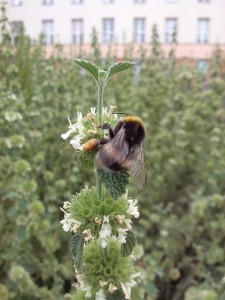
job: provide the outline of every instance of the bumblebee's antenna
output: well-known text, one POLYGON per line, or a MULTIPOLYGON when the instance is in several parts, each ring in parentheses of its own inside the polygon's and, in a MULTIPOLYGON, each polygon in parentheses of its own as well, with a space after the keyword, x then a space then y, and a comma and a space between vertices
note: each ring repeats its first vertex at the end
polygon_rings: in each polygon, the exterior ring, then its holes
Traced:
POLYGON ((127 113, 119 112, 114 112, 111 114, 123 114, 127 116, 129 115, 127 113))

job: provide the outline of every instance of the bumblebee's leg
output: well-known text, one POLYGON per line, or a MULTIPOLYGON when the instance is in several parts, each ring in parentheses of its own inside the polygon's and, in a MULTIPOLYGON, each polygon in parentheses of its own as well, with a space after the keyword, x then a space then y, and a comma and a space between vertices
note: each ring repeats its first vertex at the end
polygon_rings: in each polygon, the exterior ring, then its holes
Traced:
POLYGON ((98 140, 98 145, 102 145, 107 143, 109 140, 110 139, 105 138, 101 138, 103 139, 98 140))

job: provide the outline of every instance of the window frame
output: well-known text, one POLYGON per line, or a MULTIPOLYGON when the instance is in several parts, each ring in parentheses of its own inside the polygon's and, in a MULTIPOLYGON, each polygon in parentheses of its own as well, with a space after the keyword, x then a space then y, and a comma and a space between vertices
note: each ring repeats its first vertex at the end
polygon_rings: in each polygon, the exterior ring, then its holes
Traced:
POLYGON ((146 35, 146 18, 142 17, 137 17, 133 18, 133 42, 136 43, 145 43, 146 35), (138 26, 138 22, 140 22, 139 24, 138 26))
POLYGON ((80 18, 74 18, 71 20, 72 36, 72 44, 82 44, 84 41, 84 19, 80 18), (76 28, 76 23, 81 25, 77 26, 77 29, 76 28), (78 29, 80 29, 80 30, 76 30, 78 29))
POLYGON ((45 45, 53 45, 55 41, 54 28, 54 20, 52 19, 45 19, 43 20, 42 21, 42 31, 44 35, 44 41, 45 45), (46 23, 52 24, 52 30, 49 31, 51 31, 50 34, 45 32, 45 27, 44 29, 45 25, 43 24, 48 24, 46 23), (47 41, 48 39, 50 40, 48 41, 47 41), (48 38, 50 37, 50 39, 48 38))
POLYGON ((84 0, 71 0, 71 4, 74 5, 79 5, 84 4, 84 0))
POLYGON ((197 31, 196 42, 199 44, 208 44, 209 42, 210 23, 210 18, 200 17, 197 21, 197 31), (203 20, 204 21, 206 25, 205 24, 204 26, 200 24, 201 21, 204 25, 203 20))
POLYGON ((23 4, 23 0, 11 0, 11 6, 16 6, 17 7, 18 6, 22 6, 23 4), (17 2, 19 3, 16 3, 17 2))
POLYGON ((22 30, 23 27, 24 29, 24 22, 21 20, 14 20, 16 21, 12 21, 11 24, 11 37, 12 43, 16 43, 18 39, 20 30, 22 30), (17 26, 14 25, 18 24, 17 25, 17 26))
POLYGON ((115 39, 115 19, 113 18, 102 18, 102 42, 105 43, 113 43, 115 39), (107 21, 111 21, 111 22, 110 26, 105 23, 107 21), (109 29, 109 31, 107 27, 113 27, 109 29))
POLYGON ((178 18, 176 17, 168 17, 166 18, 165 19, 164 37, 164 43, 169 44, 173 43, 173 33, 174 35, 176 28, 177 30, 178 22, 178 18), (172 26, 168 24, 170 21, 174 21, 173 29, 172 26))
POLYGON ((114 2, 114 0, 101 0, 101 3, 104 4, 113 4, 114 2))
POLYGON ((42 5, 48 6, 53 5, 54 5, 54 0, 46 0, 42 0, 42 5), (49 1, 50 3, 47 2, 49 1))

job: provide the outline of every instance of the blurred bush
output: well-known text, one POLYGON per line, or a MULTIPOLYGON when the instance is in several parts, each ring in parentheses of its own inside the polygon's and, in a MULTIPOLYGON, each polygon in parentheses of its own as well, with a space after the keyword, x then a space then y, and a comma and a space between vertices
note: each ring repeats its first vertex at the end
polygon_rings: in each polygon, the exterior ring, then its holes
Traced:
MULTIPOLYGON (((137 262, 143 269, 144 279, 134 293, 133 299, 182 300, 225 300, 224 264, 225 260, 225 127, 225 86, 223 69, 221 70, 224 60, 218 48, 212 58, 208 76, 197 72, 191 65, 176 62, 174 50, 166 59, 161 51, 156 31, 153 31, 153 50, 150 57, 146 57, 144 52, 140 51, 140 59, 134 74, 131 70, 121 81, 118 76, 110 83, 105 92, 105 105, 116 104, 119 111, 138 115, 145 120, 147 136, 145 145, 146 161, 148 168, 148 188, 138 197, 141 210, 141 217, 136 229, 139 242, 144 246, 145 256, 137 262)), ((88 112, 90 106, 95 106, 96 98, 96 84, 84 73, 80 73, 71 61, 62 58, 60 46, 56 46, 54 55, 46 60, 41 40, 34 45, 22 32, 14 47, 4 32, 0 51, 0 123, 1 127, 0 140, 0 230, 1 234, 0 253, 0 291, 1 299, 63 299, 64 293, 69 291, 73 282, 73 268, 70 254, 68 237, 62 230, 59 222, 62 218, 59 208, 87 183, 92 184, 92 173, 82 171, 75 158, 73 149, 60 138, 60 134, 67 130, 67 115, 73 121, 76 117, 76 111, 88 112)), ((99 64, 99 55, 97 44, 93 42, 93 54, 90 59, 99 64)), ((137 191, 130 186, 130 194, 137 197, 137 191)), ((112 57, 104 62, 108 66, 112 57)), ((124 57, 130 59, 128 50, 124 57)))

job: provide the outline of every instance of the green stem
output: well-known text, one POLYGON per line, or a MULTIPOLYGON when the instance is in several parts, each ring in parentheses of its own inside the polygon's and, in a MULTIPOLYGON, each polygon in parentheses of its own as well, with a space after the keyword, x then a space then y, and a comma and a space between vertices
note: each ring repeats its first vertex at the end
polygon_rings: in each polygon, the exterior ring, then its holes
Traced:
MULTIPOLYGON (((103 123, 102 122, 102 118, 103 102, 104 84, 99 82, 98 85, 98 91, 97 108, 97 113, 99 124, 103 123)), ((96 171, 96 181, 97 195, 98 199, 100 199, 101 201, 102 195, 102 185, 96 171)))
POLYGON ((104 85, 103 83, 98 83, 98 92, 97 107, 97 113, 99 120, 100 125, 102 122, 102 117, 103 101, 104 85))

